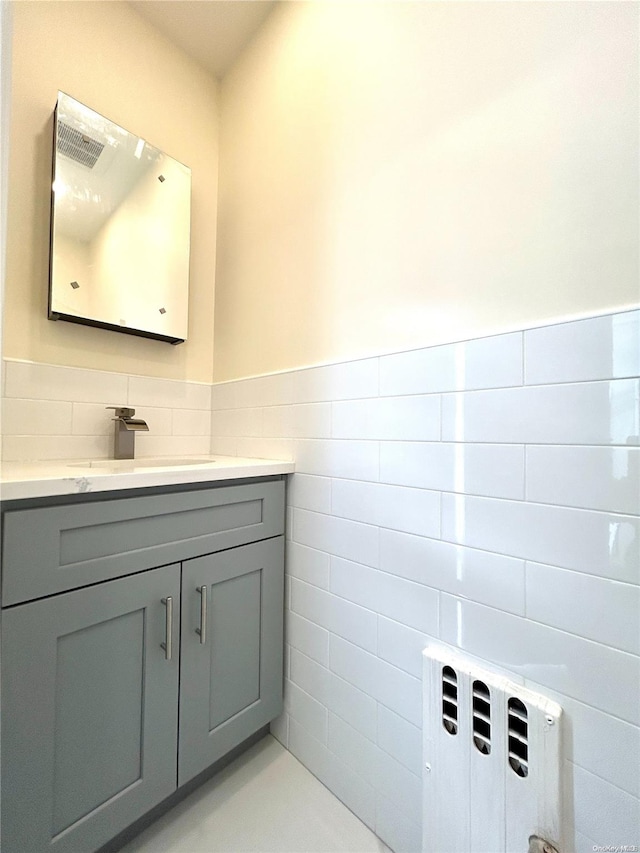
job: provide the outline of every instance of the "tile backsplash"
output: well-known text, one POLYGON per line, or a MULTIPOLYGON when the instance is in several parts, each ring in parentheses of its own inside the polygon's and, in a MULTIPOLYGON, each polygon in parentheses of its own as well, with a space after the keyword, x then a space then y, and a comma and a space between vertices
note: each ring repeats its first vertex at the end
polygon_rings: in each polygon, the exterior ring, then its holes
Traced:
POLYGON ((5 381, 2 402, 2 457, 5 461, 51 459, 107 458, 113 455, 113 413, 106 410, 106 406, 129 405, 136 409, 136 416, 147 421, 150 431, 137 433, 136 456, 167 456, 209 453, 211 388, 208 384, 184 382, 10 360, 5 360, 5 381))
POLYGON ((640 821, 640 380, 640 311, 631 311, 466 342, 215 385, 212 398, 212 452, 294 458, 297 472, 289 480, 286 624, 286 711, 272 728, 277 737, 396 852, 421 850, 421 651, 431 638, 441 639, 509 672, 520 681, 555 698, 565 709, 567 850, 591 851, 595 845, 637 844, 640 821))
POLYGON ((138 456, 214 454, 294 459, 297 467, 287 489, 285 712, 273 726, 274 734, 397 853, 421 849, 421 651, 432 637, 453 644, 557 700, 565 710, 566 851, 591 851, 595 846, 639 844, 640 805, 640 311, 636 310, 447 345, 211 385, 5 360, 2 451, 4 460, 110 457, 112 426, 107 405, 131 405, 150 425, 150 434, 137 434, 138 456))

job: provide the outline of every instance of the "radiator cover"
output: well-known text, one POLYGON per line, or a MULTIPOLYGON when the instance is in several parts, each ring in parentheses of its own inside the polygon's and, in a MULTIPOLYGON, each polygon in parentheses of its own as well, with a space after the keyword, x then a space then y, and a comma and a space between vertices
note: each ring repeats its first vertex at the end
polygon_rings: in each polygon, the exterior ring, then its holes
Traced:
POLYGON ((558 850, 562 851, 560 759, 562 709, 557 703, 475 663, 453 648, 434 643, 423 652, 424 743, 423 758, 423 853, 524 853, 528 848, 528 837, 534 834, 551 842, 558 850))

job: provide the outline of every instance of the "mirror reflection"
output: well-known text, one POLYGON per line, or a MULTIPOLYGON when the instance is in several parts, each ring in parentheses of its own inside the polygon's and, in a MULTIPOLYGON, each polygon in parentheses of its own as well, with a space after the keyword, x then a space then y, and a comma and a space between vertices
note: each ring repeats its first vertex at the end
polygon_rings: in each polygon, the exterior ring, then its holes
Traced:
POLYGON ((187 167, 60 91, 56 109, 52 197, 49 319, 83 323, 178 343, 187 337, 191 174, 187 167))

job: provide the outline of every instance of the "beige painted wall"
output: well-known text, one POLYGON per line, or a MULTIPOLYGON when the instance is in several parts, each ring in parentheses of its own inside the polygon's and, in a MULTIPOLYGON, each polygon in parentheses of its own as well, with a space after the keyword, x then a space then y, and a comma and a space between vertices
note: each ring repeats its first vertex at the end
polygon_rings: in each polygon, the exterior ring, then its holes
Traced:
MULTIPOLYGON (((2 351, 2 329, 4 309, 5 276, 6 272, 6 236, 8 213, 8 165, 10 113, 11 44, 12 24, 11 6, 4 0, 0 0, 0 355, 2 351)), ((2 369, 0 364, 0 374, 2 369)))
POLYGON ((13 4, 13 37, 12 103, 4 356, 42 362, 209 382, 212 377, 217 185, 217 84, 211 77, 170 43, 121 0, 68 2, 23 0, 13 4), (192 230, 189 340, 178 346, 47 319, 50 184, 53 112, 59 88, 192 168, 192 230))
POLYGON ((361 355, 412 348, 638 304, 638 3, 346 2, 337 3, 282 3, 221 86, 219 241, 216 293, 214 377, 220 380, 361 355))

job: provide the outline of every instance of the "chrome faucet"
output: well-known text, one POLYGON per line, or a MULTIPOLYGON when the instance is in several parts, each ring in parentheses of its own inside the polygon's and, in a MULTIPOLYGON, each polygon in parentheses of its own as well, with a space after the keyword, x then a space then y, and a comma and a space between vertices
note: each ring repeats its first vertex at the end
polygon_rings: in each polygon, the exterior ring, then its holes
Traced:
POLYGON ((149 431, 149 427, 144 420, 134 418, 135 413, 135 409, 126 407, 119 407, 111 406, 105 408, 115 410, 114 453, 114 459, 133 459, 135 450, 135 431, 149 431))

